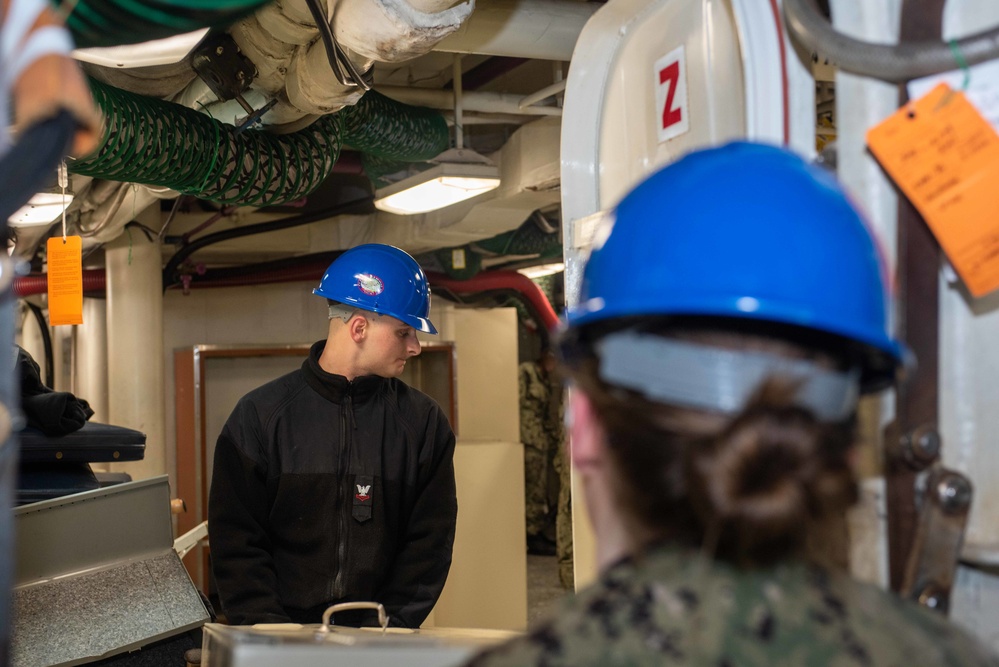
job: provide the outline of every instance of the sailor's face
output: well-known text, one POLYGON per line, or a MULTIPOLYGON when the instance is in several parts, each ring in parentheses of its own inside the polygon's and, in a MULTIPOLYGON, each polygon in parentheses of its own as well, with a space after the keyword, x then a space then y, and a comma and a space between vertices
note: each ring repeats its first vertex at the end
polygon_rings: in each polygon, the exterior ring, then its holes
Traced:
POLYGON ((406 362, 409 358, 420 354, 421 348, 414 328, 390 316, 371 317, 364 347, 364 365, 367 374, 390 378, 398 377, 404 371, 406 362))

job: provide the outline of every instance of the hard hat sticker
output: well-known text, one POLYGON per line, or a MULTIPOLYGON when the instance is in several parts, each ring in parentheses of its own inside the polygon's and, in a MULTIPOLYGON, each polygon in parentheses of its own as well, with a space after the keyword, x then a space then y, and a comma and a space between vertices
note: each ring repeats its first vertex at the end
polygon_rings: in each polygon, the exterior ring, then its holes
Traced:
POLYGON ((384 283, 380 278, 371 274, 359 274, 355 276, 358 288, 365 294, 371 296, 376 296, 381 294, 384 290, 384 283))

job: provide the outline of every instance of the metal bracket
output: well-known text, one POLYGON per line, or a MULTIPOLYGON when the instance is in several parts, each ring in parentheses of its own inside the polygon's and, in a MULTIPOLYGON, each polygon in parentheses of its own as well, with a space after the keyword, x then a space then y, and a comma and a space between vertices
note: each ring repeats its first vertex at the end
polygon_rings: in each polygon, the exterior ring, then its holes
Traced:
MULTIPOLYGON (((242 101, 242 93, 248 89, 257 74, 257 70, 253 63, 241 53, 236 43, 230 35, 212 31, 196 46, 191 55, 191 66, 221 102, 236 99, 242 101)), ((247 113, 253 113, 251 107, 247 113)))
POLYGON ((922 498, 922 504, 913 544, 909 556, 900 593, 931 609, 947 614, 957 565, 960 557, 967 522, 973 495, 973 488, 969 479, 961 473, 935 465, 927 473, 922 498))

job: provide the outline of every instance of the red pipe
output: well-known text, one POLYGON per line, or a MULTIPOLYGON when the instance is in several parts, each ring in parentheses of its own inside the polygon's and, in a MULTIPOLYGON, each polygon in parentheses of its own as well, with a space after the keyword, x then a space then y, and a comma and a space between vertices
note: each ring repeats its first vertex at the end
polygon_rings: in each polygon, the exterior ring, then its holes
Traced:
MULTIPOLYGON (((47 274, 33 274, 23 277, 15 277, 13 289, 16 296, 21 297, 44 293, 47 291, 47 274)), ((106 287, 105 269, 89 269, 83 271, 83 292, 104 291, 106 287)))
POLYGON ((458 294, 464 294, 496 290, 513 290, 523 295, 531 304, 542 319, 545 326, 549 331, 553 331, 559 323, 559 319, 547 297, 538 285, 525 276, 515 271, 500 270, 481 273, 467 280, 457 280, 440 273, 427 273, 431 287, 438 286, 458 294))
MULTIPOLYGON (((549 331, 553 330, 560 322, 547 297, 537 284, 518 272, 501 270, 481 273, 467 280, 457 280, 440 273, 427 273, 431 287, 437 286, 457 294, 465 294, 496 290, 513 290, 523 295, 532 305, 549 331)), ((253 275, 223 278, 217 280, 203 279, 192 282, 191 287, 221 287, 243 285, 254 285, 283 282, 317 280, 328 265, 324 262, 307 262, 300 266, 260 272, 253 275)), ((14 292, 16 296, 23 297, 47 292, 47 274, 35 274, 14 279, 14 292)), ((88 269, 83 271, 83 292, 99 292, 106 290, 106 275, 104 269, 88 269)))

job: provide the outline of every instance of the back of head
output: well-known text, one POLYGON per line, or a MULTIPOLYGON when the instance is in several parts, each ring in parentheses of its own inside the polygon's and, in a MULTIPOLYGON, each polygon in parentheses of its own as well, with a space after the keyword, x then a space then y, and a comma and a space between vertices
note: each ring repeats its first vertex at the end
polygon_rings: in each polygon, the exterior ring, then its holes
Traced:
POLYGON ((421 332, 434 334, 438 331, 429 320, 430 302, 430 290, 424 271, 411 256, 401 249, 383 244, 364 244, 347 250, 329 266, 313 293, 343 306, 393 317, 421 332))
POLYGON ((562 348, 570 376, 590 399, 603 427, 615 476, 616 501, 636 533, 650 539, 668 537, 711 548, 721 557, 743 564, 768 564, 800 551, 809 535, 853 502, 856 490, 848 462, 858 393, 890 385, 904 353, 888 332, 888 300, 884 268, 876 245, 861 218, 833 178, 783 148, 737 143, 692 154, 649 177, 624 198, 598 231, 584 273, 579 306, 568 313, 562 348))

